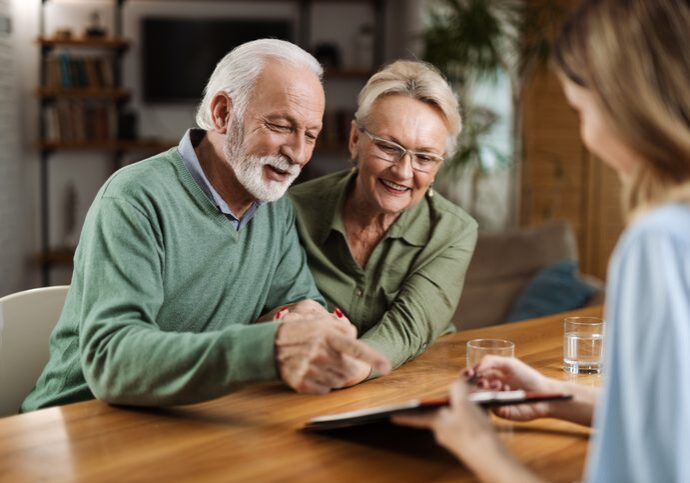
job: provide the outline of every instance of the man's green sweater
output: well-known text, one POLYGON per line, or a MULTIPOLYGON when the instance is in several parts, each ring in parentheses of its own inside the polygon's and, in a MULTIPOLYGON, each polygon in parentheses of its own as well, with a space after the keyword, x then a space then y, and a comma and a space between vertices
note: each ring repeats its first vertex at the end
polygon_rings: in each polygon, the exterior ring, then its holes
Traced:
POLYGON ((306 298, 322 300, 314 284, 297 237, 292 209, 287 197, 261 206, 248 226, 237 232, 223 214, 210 202, 185 167, 176 147, 162 154, 120 170, 104 183, 88 213, 76 253, 73 277, 65 307, 50 340, 50 359, 35 388, 22 404, 22 411, 96 398, 112 403, 156 406, 199 402, 225 394, 239 383, 276 378, 273 343, 278 323, 251 324, 263 313, 275 307, 306 298))

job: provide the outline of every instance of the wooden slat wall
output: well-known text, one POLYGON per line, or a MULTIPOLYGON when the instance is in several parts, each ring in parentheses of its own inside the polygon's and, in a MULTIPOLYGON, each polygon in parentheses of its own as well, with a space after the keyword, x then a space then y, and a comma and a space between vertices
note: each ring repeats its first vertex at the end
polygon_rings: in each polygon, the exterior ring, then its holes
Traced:
POLYGON ((521 191, 520 206, 521 224, 525 226, 536 225, 552 220, 568 220, 573 226, 577 236, 581 271, 605 279, 608 260, 623 227, 623 219, 620 207, 620 184, 615 173, 587 151, 579 137, 579 123, 577 114, 567 103, 556 75, 552 70, 545 68, 538 72, 525 91, 523 109, 524 154, 521 175, 521 191))
POLYGON ((621 206, 621 184, 615 171, 599 159, 589 154, 588 160, 590 176, 588 185, 590 202, 587 217, 587 228, 583 234, 586 238, 584 254, 582 258, 582 270, 605 279, 609 258, 624 227, 624 219, 621 206))

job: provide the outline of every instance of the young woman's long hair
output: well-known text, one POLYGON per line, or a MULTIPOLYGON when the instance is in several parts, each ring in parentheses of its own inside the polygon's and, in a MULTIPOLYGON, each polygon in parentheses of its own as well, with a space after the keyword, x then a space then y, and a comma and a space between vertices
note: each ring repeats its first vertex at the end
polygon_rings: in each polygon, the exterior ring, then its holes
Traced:
POLYGON ((625 187, 624 207, 628 213, 646 209, 661 202, 674 201, 690 202, 690 0, 584 0, 576 12, 564 26, 555 46, 555 61, 563 76, 591 91, 610 125, 643 160, 625 187))

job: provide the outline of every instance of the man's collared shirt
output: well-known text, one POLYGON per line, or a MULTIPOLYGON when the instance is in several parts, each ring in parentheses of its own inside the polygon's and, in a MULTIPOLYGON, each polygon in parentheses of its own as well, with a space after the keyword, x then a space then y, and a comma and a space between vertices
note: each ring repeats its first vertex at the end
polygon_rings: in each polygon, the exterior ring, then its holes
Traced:
POLYGON ((234 215, 227 204, 210 183, 203 170, 198 159, 194 148, 199 145, 206 134, 204 130, 200 129, 189 129, 182 138, 178 146, 178 150, 183 160, 185 166, 192 176, 194 180, 204 193, 209 200, 217 207, 219 211, 225 215, 232 225, 238 231, 245 227, 255 214, 257 209, 264 203, 257 201, 253 203, 241 219, 234 215))

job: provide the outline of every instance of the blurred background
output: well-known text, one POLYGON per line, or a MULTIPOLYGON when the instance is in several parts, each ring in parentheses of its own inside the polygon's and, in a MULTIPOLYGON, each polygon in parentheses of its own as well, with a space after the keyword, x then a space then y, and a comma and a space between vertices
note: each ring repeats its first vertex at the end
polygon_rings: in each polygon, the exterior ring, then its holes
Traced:
MULTIPOLYGON (((592 157, 579 140, 577 115, 569 108, 549 64, 550 43, 563 17, 577 0, 213 0, 0 0, 0 296, 30 287, 70 283, 72 257, 87 209, 98 189, 113 171, 177 144, 186 129, 193 126, 196 105, 215 63, 233 46, 262 36, 288 39, 311 51, 326 67, 327 110, 318 147, 302 178, 308 179, 349 167, 346 138, 359 90, 380 65, 398 58, 425 59, 444 71, 460 96, 465 126, 458 155, 447 161, 435 187, 478 219, 482 232, 493 238, 533 232, 538 242, 519 248, 528 251, 545 250, 537 244, 555 243, 534 229, 561 220, 571 237, 568 258, 577 258, 580 271, 604 280, 609 256, 623 225, 618 201, 620 190, 615 174, 592 157)), ((519 250, 502 255, 521 259, 519 250)))

